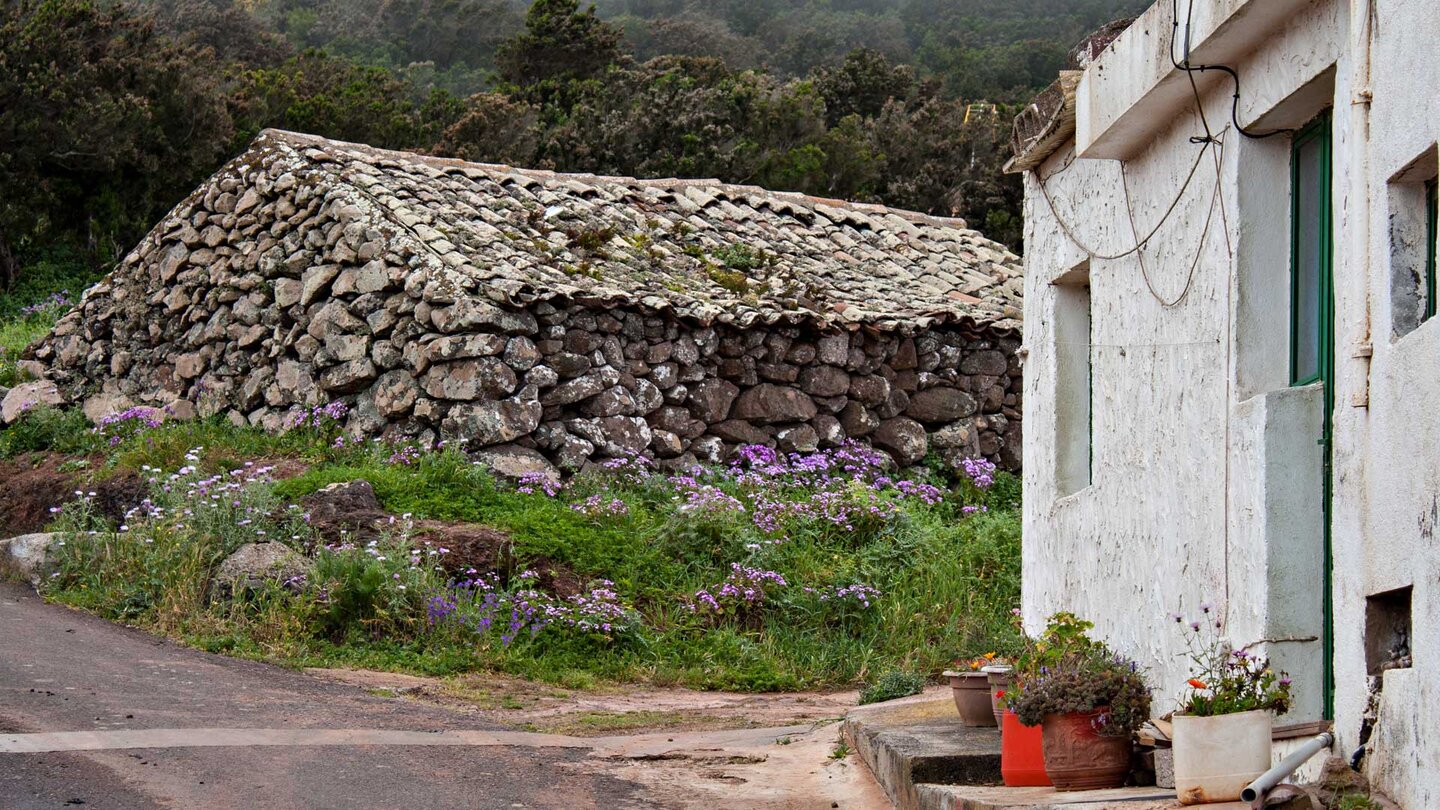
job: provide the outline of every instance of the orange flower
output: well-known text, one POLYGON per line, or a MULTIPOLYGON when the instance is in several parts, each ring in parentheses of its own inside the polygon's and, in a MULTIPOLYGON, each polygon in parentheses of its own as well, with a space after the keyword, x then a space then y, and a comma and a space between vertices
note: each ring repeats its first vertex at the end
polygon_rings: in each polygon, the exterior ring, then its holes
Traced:
POLYGON ((1204 682, 1198 679, 1193 678, 1188 680, 1188 684, 1194 688, 1199 689, 1207 689, 1208 687, 1204 682))

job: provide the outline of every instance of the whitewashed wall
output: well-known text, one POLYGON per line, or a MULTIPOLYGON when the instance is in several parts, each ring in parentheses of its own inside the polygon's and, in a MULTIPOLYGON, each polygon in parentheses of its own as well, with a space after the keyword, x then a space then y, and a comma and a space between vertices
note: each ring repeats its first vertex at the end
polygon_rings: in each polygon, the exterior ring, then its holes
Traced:
MULTIPOLYGON (((1288 384, 1289 144, 1285 137, 1251 142, 1230 131, 1219 170, 1224 212, 1208 213, 1217 170, 1208 155, 1175 213, 1144 253, 1152 283, 1168 299, 1182 290, 1208 215, 1212 221, 1185 301, 1166 309, 1147 291, 1136 257, 1091 261, 1094 465, 1091 486, 1063 496, 1055 486, 1057 412, 1068 404, 1055 385, 1062 356, 1055 335, 1057 290, 1051 283, 1087 260, 1053 218, 1032 173, 1026 176, 1027 279, 1024 614, 1033 630, 1054 610, 1070 609, 1096 622, 1101 635, 1149 666, 1158 713, 1171 709, 1185 679, 1183 637, 1166 616, 1174 610, 1194 615, 1202 601, 1214 602, 1237 646, 1270 637, 1269 653, 1297 678, 1302 716, 1318 714, 1321 674, 1318 642, 1300 641, 1320 631, 1319 452, 1306 430, 1320 418, 1319 388, 1290 389, 1288 384)), ((1358 744, 1369 691, 1364 652, 1365 596, 1412 585, 1413 668, 1387 672, 1367 767, 1378 788, 1407 807, 1440 807, 1440 545, 1440 318, 1396 339, 1392 330, 1389 179, 1440 139, 1440 61, 1433 58, 1440 27, 1440 5, 1428 0, 1284 0, 1284 15, 1266 17, 1280 2, 1225 2, 1204 47, 1227 57, 1244 78, 1241 122, 1258 129, 1299 126, 1324 107, 1333 107, 1337 389, 1334 514, 1335 690, 1337 752, 1347 756, 1358 744), (1226 13, 1253 24, 1224 24, 1226 13)), ((1079 98, 1080 161, 1065 148, 1039 168, 1063 221, 1096 253, 1112 253, 1134 245, 1117 161, 1085 156, 1123 157, 1137 227, 1142 235, 1158 221, 1195 159, 1190 137, 1202 131, 1187 84, 1156 83, 1149 92, 1123 77, 1152 75, 1169 34, 1168 1, 1147 13, 1088 70, 1079 98)), ((1217 129, 1229 122, 1230 85, 1206 79, 1201 88, 1209 121, 1217 129)))

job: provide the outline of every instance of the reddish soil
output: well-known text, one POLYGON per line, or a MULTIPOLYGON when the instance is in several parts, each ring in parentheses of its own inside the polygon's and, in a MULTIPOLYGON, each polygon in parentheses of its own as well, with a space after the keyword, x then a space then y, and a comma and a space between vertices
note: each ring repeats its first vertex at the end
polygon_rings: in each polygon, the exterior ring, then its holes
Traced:
MULTIPOLYGON (((97 481, 92 479, 105 462, 105 456, 78 457, 46 452, 34 452, 0 462, 0 538, 42 531, 54 517, 49 509, 75 500, 77 491, 95 492, 95 502, 101 516, 118 525, 126 513, 150 494, 146 483, 134 472, 124 472, 97 481), (65 464, 84 460, 87 464, 76 469, 61 469, 65 464)), ((257 460, 256 465, 273 465, 272 475, 278 479, 293 477, 307 471, 308 465, 298 460, 285 459, 277 461, 257 460)))
POLYGON ((76 499, 76 491, 95 492, 95 503, 103 516, 112 521, 120 521, 126 512, 146 497, 148 490, 144 482, 133 473, 125 473, 97 482, 89 481, 91 469, 104 460, 99 456, 89 459, 90 467, 66 471, 60 467, 75 458, 51 453, 30 453, 17 458, 0 462, 0 537, 42 531, 53 518, 50 509, 76 499))

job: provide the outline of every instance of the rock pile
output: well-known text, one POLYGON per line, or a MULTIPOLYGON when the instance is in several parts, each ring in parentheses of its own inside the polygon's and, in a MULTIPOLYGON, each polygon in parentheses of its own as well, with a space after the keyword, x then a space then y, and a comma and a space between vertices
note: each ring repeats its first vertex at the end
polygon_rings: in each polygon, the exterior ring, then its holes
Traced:
POLYGON ((933 450, 954 458, 982 454, 1012 469, 1020 464, 1019 261, 959 222, 701 181, 636 181, 530 172, 394 153, 269 131, 244 154, 181 204, 31 352, 66 397, 104 399, 89 411, 149 403, 281 430, 290 414, 338 399, 351 404, 347 427, 356 434, 460 438, 519 468, 538 456, 570 471, 594 459, 638 453, 684 462, 722 460, 740 443, 764 443, 799 452, 864 438, 909 465, 933 450))

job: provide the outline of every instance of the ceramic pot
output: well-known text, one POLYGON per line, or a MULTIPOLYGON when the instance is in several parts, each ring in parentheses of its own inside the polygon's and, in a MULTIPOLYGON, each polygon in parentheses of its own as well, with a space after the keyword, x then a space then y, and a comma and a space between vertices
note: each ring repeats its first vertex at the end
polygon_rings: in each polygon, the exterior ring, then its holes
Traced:
POLYGON ((1044 717, 1042 727, 1044 760, 1046 773, 1057 791, 1070 791, 1122 787, 1130 770, 1131 741, 1129 737, 1109 737, 1099 735, 1095 729, 1095 719, 1108 709, 1085 713, 1049 714, 1044 717))
POLYGON ((972 727, 995 727, 997 723, 992 706, 988 675, 982 672, 960 672, 948 671, 943 674, 949 679, 955 704, 964 725, 972 727))
POLYGON ((1012 668, 1006 664, 981 668, 987 675, 993 714, 996 719, 997 726, 1002 726, 1002 718, 1006 710, 1004 699, 1004 693, 1008 692, 1014 683, 1014 677, 1012 668))
POLYGON ((1270 768, 1272 761, 1272 715, 1267 711, 1256 710, 1208 717, 1176 715, 1172 718, 1175 785, 1180 803, 1186 805, 1238 801, 1245 786, 1270 768))
POLYGON ((1016 714, 1005 708, 1002 717, 1001 725, 1002 733, 1001 770, 1004 784, 1008 787, 1030 787, 1047 786, 1051 784, 1046 774, 1043 751, 1042 730, 1040 726, 1026 726, 1020 723, 1016 714))

